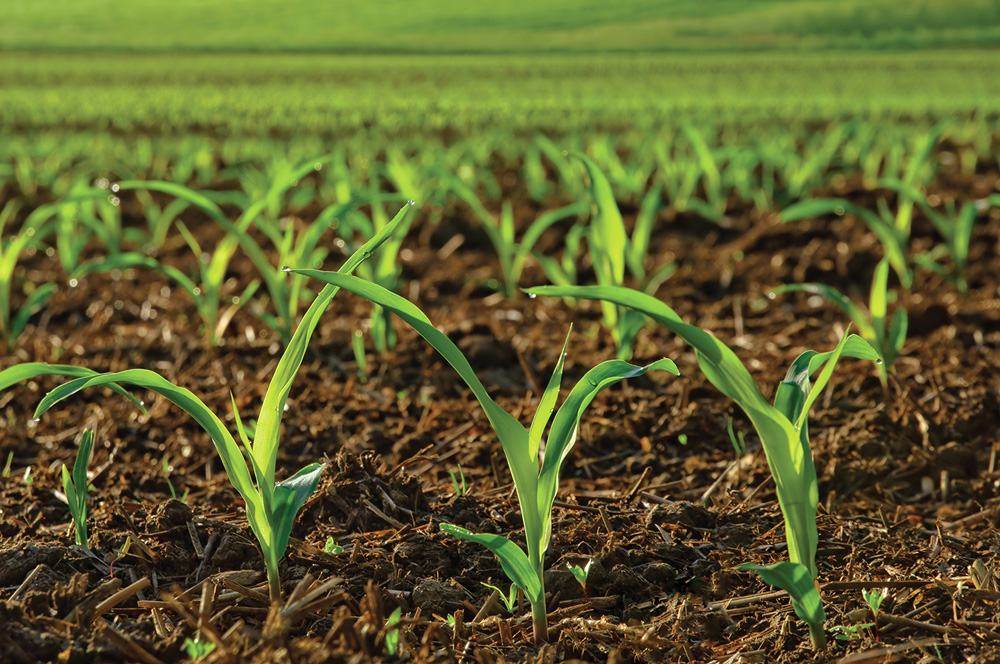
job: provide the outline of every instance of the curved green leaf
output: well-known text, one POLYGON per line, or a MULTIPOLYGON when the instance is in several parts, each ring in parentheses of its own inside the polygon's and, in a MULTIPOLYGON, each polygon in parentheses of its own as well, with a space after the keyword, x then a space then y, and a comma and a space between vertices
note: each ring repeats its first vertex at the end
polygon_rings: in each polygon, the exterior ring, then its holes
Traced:
POLYGON ((537 505, 540 520, 545 527, 539 554, 543 557, 551 538, 552 507, 558 490, 559 475, 562 464, 575 443, 580 421, 586 408, 601 390, 624 379, 640 376, 651 370, 664 370, 679 376, 677 366, 670 359, 662 359, 649 365, 640 367, 621 360, 611 360, 603 362, 587 372, 571 391, 555 416, 546 443, 543 462, 538 476, 537 505))
POLYGON ((500 562, 502 568, 510 580, 519 587, 533 605, 541 601, 541 586, 523 550, 511 541, 499 535, 487 534, 474 534, 463 528, 449 524, 440 524, 441 530, 460 539, 471 541, 483 545, 495 554, 500 562))
MULTIPOLYGON (((0 372, 0 390, 4 390, 17 383, 46 375, 58 375, 78 378, 99 375, 99 372, 83 367, 68 365, 61 365, 42 363, 22 363, 0 372)), ((142 402, 119 385, 114 384, 109 386, 115 393, 126 398, 142 410, 145 415, 147 412, 142 402)))
POLYGON ((741 571, 756 571, 764 582, 782 589, 790 595, 794 609, 799 618, 807 624, 815 649, 820 650, 824 648, 826 640, 823 625, 825 618, 822 601, 813 579, 806 567, 794 562, 784 561, 770 565, 761 565, 749 563, 742 564, 737 568, 741 571))

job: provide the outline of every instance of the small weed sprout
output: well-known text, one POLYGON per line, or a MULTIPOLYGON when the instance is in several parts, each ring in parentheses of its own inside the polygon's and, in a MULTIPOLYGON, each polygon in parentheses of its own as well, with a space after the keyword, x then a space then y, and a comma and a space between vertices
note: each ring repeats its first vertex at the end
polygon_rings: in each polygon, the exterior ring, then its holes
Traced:
POLYGON ((88 476, 87 471, 93 446, 94 434, 93 430, 85 429, 81 441, 73 467, 72 474, 64 463, 62 467, 62 478, 63 488, 72 517, 76 544, 82 547, 86 547, 88 542, 87 515, 88 476))
POLYGON ((457 474, 453 471, 448 470, 454 489, 455 495, 460 496, 465 496, 468 492, 465 476, 461 464, 458 464, 458 470, 457 474))
POLYGON ((568 565, 568 569, 571 573, 576 581, 581 585, 586 599, 589 601, 589 597, 587 589, 587 582, 593 561, 592 559, 588 559, 585 565, 568 565))
POLYGON ((343 546, 337 544, 333 537, 328 537, 324 545, 324 552, 328 554, 336 556, 342 554, 344 550, 343 546))
POLYGON ((881 590, 869 589, 862 590, 862 594, 863 598, 872 612, 874 623, 873 621, 876 642, 880 640, 878 622, 881 606, 888 593, 888 588, 882 588, 881 590))
POLYGON ((207 655, 213 651, 215 644, 211 642, 204 642, 197 639, 186 638, 184 642, 184 648, 185 652, 189 658, 196 660, 207 655))
POLYGON ((397 607, 390 615, 386 623, 385 641, 384 639, 386 654, 390 656, 396 656, 399 648, 399 628, 395 626, 400 622, 402 612, 401 607, 397 607))
POLYGON ((518 591, 516 583, 512 583, 509 590, 506 594, 498 587, 482 581, 482 585, 495 591, 498 595, 508 613, 509 614, 513 615, 515 612, 517 601, 517 593, 518 591))

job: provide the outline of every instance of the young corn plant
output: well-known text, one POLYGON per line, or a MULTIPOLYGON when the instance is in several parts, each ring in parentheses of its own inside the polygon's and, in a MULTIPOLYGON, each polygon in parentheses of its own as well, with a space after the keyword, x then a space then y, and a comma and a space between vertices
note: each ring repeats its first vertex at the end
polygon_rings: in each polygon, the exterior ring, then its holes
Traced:
MULTIPOLYGON (((345 242, 351 243, 356 235, 368 239, 379 232, 390 221, 383 203, 397 197, 380 192, 380 179, 377 169, 372 169, 364 200, 370 203, 372 214, 370 219, 359 213, 347 214, 345 222, 338 227, 345 242)), ((358 273, 361 277, 394 291, 398 289, 402 269, 398 260, 398 255, 412 220, 412 216, 400 231, 381 246, 369 261, 359 266, 358 273)), ((376 352, 382 354, 395 347, 397 337, 390 313, 376 305, 373 309, 370 320, 370 333, 376 352)), ((293 275, 301 279, 301 275, 293 275)))
MULTIPOLYGON (((964 298, 968 296, 967 265, 973 229, 979 213, 976 203, 968 202, 964 204, 956 211, 954 201, 949 200, 943 213, 931 206, 924 192, 916 191, 915 196, 919 207, 934 226, 944 241, 925 254, 917 255, 914 260, 919 266, 942 275, 954 284, 964 298), (940 260, 946 256, 950 257, 952 264, 951 270, 940 260)), ((995 199, 1000 200, 1000 196, 994 196, 995 199)), ((989 198, 985 203, 989 206, 989 198)))
MULTIPOLYGON (((609 182, 594 162, 583 154, 576 154, 586 167, 590 180, 590 190, 594 205, 594 212, 587 239, 598 286, 619 287, 624 285, 626 269, 639 284, 642 292, 653 293, 673 272, 675 267, 672 262, 661 266, 651 274, 647 275, 644 264, 656 215, 660 206, 660 193, 655 188, 644 198, 631 238, 627 236, 624 223, 609 182)), ((638 330, 645 324, 645 318, 639 313, 609 302, 602 302, 603 319, 610 332, 617 351, 618 360, 631 358, 638 330)))
POLYGON ((552 510, 558 487, 560 469, 575 443, 580 420, 586 407, 602 389, 627 378, 639 376, 651 370, 664 370, 676 375, 678 371, 673 362, 665 358, 641 368, 621 360, 606 361, 587 372, 572 390, 559 409, 555 411, 568 341, 568 336, 552 376, 540 400, 530 427, 526 429, 515 418, 493 401, 458 347, 413 304, 380 286, 349 275, 312 270, 296 270, 296 272, 355 293, 387 309, 410 325, 447 360, 471 390, 485 412, 501 444, 512 474, 524 524, 527 552, 508 539, 500 535, 472 533, 456 525, 442 524, 441 529, 457 537, 481 544, 497 555, 503 570, 529 601, 532 608, 534 638, 536 642, 547 640, 548 635, 543 572, 545 555, 550 543, 552 531, 552 510), (543 448, 541 439, 554 413, 554 417, 543 448))
POLYGON ((480 221, 499 258, 503 280, 503 293, 507 299, 513 299, 517 292, 517 284, 523 271, 525 263, 533 248, 546 230, 556 223, 564 219, 584 214, 587 208, 584 204, 571 204, 542 214, 527 227, 519 242, 517 241, 514 216, 512 206, 507 201, 503 204, 499 219, 493 216, 483 205, 473 190, 459 179, 452 177, 448 183, 449 189, 470 208, 480 221))
POLYGON ((695 348, 699 366, 707 379, 746 413, 760 437, 776 487, 778 500, 783 514, 790 560, 763 567, 754 567, 766 581, 789 591, 797 615, 806 622, 815 648, 822 649, 826 642, 822 602, 815 584, 816 570, 818 483, 809 442, 808 413, 830 379, 839 358, 843 356, 882 361, 875 349, 858 335, 845 334, 834 351, 823 353, 807 350, 794 361, 777 389, 773 405, 769 404, 735 353, 711 334, 684 322, 669 306, 646 294, 628 288, 547 286, 527 290, 530 294, 609 301, 645 314, 664 326, 695 348), (813 384, 810 377, 818 371, 819 375, 813 384))
POLYGON ((93 447, 94 431, 85 428, 71 473, 64 463, 62 467, 62 476, 63 488, 72 517, 76 544, 82 547, 86 547, 88 543, 87 516, 88 468, 93 447))
POLYGON ((18 259, 27 249, 39 247, 45 236, 50 232, 52 227, 50 223, 39 219, 39 215, 32 213, 22 224, 17 233, 7 233, 4 228, 13 221, 20 207, 17 202, 7 202, 0 211, 0 274, 0 336, 8 351, 12 350, 17 339, 23 331, 30 317, 39 311, 56 290, 56 284, 41 284, 28 292, 20 308, 14 309, 11 296, 14 279, 14 274, 18 259))
POLYGON ((908 327, 908 316, 906 310, 901 307, 897 308, 890 320, 887 316, 888 302, 896 300, 896 292, 888 290, 888 277, 889 265, 887 259, 883 258, 877 265, 872 280, 867 313, 844 294, 834 287, 818 283, 807 283, 783 285, 773 290, 771 296, 789 292, 805 292, 819 295, 833 302, 849 317, 861 336, 873 346, 884 361, 879 366, 881 371, 880 376, 884 386, 887 382, 889 369, 905 343, 908 327))
MULTIPOLYGON (((280 439, 282 414, 296 374, 304 357, 308 343, 321 315, 339 290, 333 286, 326 286, 318 295, 308 309, 279 362, 266 392, 251 440, 236 409, 235 396, 232 401, 237 433, 243 449, 218 417, 193 393, 168 381, 153 371, 137 369, 101 374, 78 368, 42 364, 18 365, 0 373, 0 389, 16 382, 46 374, 63 374, 80 377, 63 384, 47 394, 36 409, 36 419, 55 404, 88 387, 109 386, 121 393, 125 384, 153 391, 165 397, 190 415, 211 437, 231 483, 245 502, 248 522, 261 547, 272 602, 281 603, 281 589, 278 564, 286 549, 295 515, 313 492, 323 470, 323 464, 311 463, 280 483, 275 481, 276 462, 280 439)), ((340 270, 349 273, 400 225, 410 206, 406 206, 386 228, 352 255, 340 270)))

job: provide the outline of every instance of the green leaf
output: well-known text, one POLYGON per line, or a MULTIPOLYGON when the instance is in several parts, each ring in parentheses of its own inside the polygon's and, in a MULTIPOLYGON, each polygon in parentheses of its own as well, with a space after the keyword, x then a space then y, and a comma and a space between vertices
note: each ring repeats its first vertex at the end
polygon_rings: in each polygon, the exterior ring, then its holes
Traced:
POLYGON ((541 445, 541 440, 545 429, 554 411, 560 388, 564 363, 572 327, 571 327, 567 335, 556 366, 536 409, 529 431, 529 446, 528 457, 537 461, 541 445))
MULTIPOLYGON (((72 377, 82 377, 99 375, 97 372, 88 368, 70 365, 62 365, 32 362, 19 364, 0 372, 0 390, 4 390, 17 383, 45 375, 58 375, 72 377)), ((141 409, 145 415, 147 412, 142 402, 118 385, 110 385, 111 390, 124 397, 141 409)))
POLYGON ((296 514, 309 497, 313 494, 326 464, 314 463, 303 468, 292 476, 276 485, 273 493, 272 510, 270 518, 274 538, 271 544, 272 548, 271 554, 276 560, 281 558, 285 551, 296 514))
POLYGON ((237 444, 218 418, 198 397, 185 388, 176 386, 154 372, 144 369, 132 369, 113 373, 87 375, 62 385, 47 394, 37 408, 35 414, 36 419, 57 403, 83 389, 96 386, 130 384, 157 392, 191 415, 211 437, 230 480, 246 503, 248 518, 261 543, 271 540, 267 532, 258 532, 259 525, 267 523, 260 496, 255 489, 246 464, 237 444))
POLYGON ((756 571, 765 582, 788 592, 792 600, 793 607, 798 617, 808 625, 814 645, 817 650, 824 648, 826 639, 823 625, 825 618, 822 601, 812 576, 804 565, 792 562, 784 561, 771 565, 760 565, 749 563, 742 564, 737 568, 741 571, 756 571))
POLYGON ((562 464, 575 443, 580 421, 586 408, 601 390, 624 379, 640 376, 651 370, 664 370, 679 376, 677 366, 670 359, 662 359, 646 366, 640 367, 621 360, 611 360, 603 362, 592 369, 575 385, 555 416, 547 440, 541 469, 538 476, 537 503, 539 518, 545 527, 540 551, 543 556, 551 538, 551 518, 553 504, 558 490, 559 475, 562 464))
POLYGON ((486 547, 496 555, 501 564, 502 568, 509 579, 519 587, 532 604, 537 604, 541 599, 541 586, 523 550, 511 541, 499 535, 487 534, 474 534, 463 528, 449 524, 440 524, 441 530, 458 538, 478 543, 486 547))
POLYGON ((57 290, 56 284, 48 283, 39 286, 28 295, 23 304, 14 317, 11 322, 9 335, 11 339, 16 339, 24 329, 30 317, 42 309, 45 303, 57 290))

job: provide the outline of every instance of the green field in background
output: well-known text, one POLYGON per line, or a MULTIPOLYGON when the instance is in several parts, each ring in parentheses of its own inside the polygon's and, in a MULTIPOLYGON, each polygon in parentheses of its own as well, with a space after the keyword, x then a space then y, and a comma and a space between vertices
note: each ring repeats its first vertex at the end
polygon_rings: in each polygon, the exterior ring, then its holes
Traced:
POLYGON ((804 124, 856 118, 888 122, 932 122, 942 118, 971 118, 993 122, 1000 114, 1000 51, 967 50, 880 54, 687 54, 555 56, 375 56, 204 54, 162 55, 0 54, 0 85, 5 99, 0 108, 0 132, 26 134, 36 131, 85 130, 162 135, 200 134, 218 136, 338 136, 367 130, 391 135, 465 133, 502 130, 514 133, 608 130, 652 131, 686 122, 707 126, 752 126, 758 124, 804 124))
POLYGON ((7 2, 0 5, 0 49, 150 51, 436 52, 674 51, 784 49, 838 49, 861 50, 994 45, 1000 42, 1000 4, 993 0, 811 0, 628 0, 614 4, 601 0, 560 0, 469 2, 465 0, 290 0, 280 3, 251 0, 134 0, 125 3, 106 0, 39 0, 35 2, 7 2))

